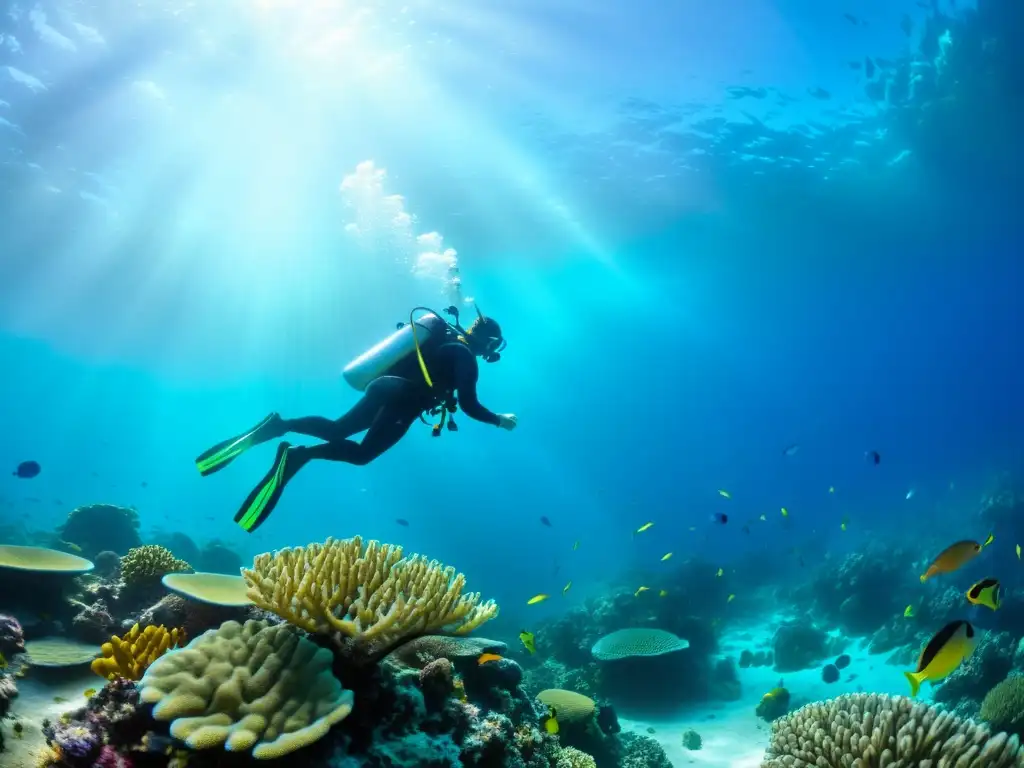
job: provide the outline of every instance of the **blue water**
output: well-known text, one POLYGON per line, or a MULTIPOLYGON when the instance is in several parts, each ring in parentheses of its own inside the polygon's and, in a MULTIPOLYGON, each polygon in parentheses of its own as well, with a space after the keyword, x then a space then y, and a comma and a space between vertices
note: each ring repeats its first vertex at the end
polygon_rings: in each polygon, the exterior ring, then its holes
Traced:
MULTIPOLYGON (((111 3, 8 4, 0 28, 0 468, 37 459, 44 471, 32 481, 0 476, 0 531, 51 530, 77 505, 99 502, 138 506, 144 534, 181 529, 200 542, 216 537, 245 555, 351 534, 399 543, 464 570, 472 588, 498 600, 507 628, 550 616, 671 552, 738 564, 755 554, 772 553, 783 568, 861 546, 869 537, 911 540, 933 520, 968 520, 997 472, 1019 466, 1022 446, 1022 237, 1012 185, 1022 166, 1017 136, 1020 82, 988 74, 992 62, 937 59, 938 38, 970 5, 926 26, 933 11, 910 2, 743 1, 558 5, 523 0, 490 9, 463 1, 297 10, 280 3, 222 3, 217 12, 151 2, 127 12, 111 3), (311 464, 292 482, 274 516, 253 536, 231 523, 237 506, 271 463, 272 447, 262 446, 211 478, 200 478, 191 461, 199 452, 275 410, 287 415, 341 415, 358 397, 339 377, 343 364, 387 334, 418 304, 443 307, 452 289, 413 238, 432 231, 456 252, 464 293, 500 321, 510 344, 500 363, 482 366, 480 396, 486 406, 521 418, 512 434, 460 417, 460 432, 433 439, 423 425, 370 467, 311 464), (892 87, 873 99, 860 60, 888 60, 892 87), (953 65, 972 75, 953 96, 935 73, 953 65), (925 73, 917 92, 907 91, 909 71, 925 73), (899 27, 904 13, 915 22, 909 37, 899 27), (558 598, 526 608, 537 592, 558 598)), ((1014 19, 1011 0, 983 6, 1014 19)))

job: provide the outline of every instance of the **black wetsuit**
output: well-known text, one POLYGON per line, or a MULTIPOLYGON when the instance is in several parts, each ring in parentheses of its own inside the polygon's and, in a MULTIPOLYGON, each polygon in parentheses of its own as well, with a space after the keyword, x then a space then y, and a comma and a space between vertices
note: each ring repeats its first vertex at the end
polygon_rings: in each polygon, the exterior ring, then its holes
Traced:
POLYGON ((296 464, 300 466, 310 459, 323 459, 359 465, 366 465, 395 445, 424 411, 437 406, 443 397, 457 392, 459 408, 473 419, 497 426, 501 425, 499 417, 480 404, 476 391, 479 369, 476 357, 464 343, 456 340, 446 340, 431 349, 424 351, 424 359, 433 383, 433 388, 426 384, 415 355, 410 355, 388 375, 377 378, 368 385, 361 399, 344 415, 336 420, 315 416, 284 420, 284 428, 289 432, 312 436, 326 442, 314 446, 294 448, 296 464), (349 439, 364 430, 366 434, 360 443, 349 439))

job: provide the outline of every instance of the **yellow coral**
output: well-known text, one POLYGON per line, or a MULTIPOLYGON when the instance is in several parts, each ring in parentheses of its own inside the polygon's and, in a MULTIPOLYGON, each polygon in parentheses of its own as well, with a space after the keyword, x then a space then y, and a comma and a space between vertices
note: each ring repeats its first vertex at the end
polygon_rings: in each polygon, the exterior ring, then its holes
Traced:
POLYGON ((94 673, 108 680, 119 678, 135 681, 139 680, 148 667, 170 649, 179 646, 184 640, 184 631, 177 629, 168 630, 163 625, 157 626, 151 625, 140 631, 140 626, 136 623, 130 631, 122 637, 113 636, 108 643, 103 644, 101 648, 103 656, 93 661, 90 667, 94 673))
POLYGON ((255 759, 275 759, 317 741, 353 710, 353 696, 331 673, 333 658, 331 652, 302 637, 287 624, 269 626, 263 622, 247 621, 244 625, 229 620, 218 629, 205 632, 180 651, 163 656, 150 666, 139 685, 141 702, 155 704, 152 717, 159 721, 171 721, 170 734, 196 750, 222 747, 230 751, 251 751, 255 759))
POLYGON ((175 572, 192 571, 190 564, 177 558, 167 549, 158 545, 144 545, 129 550, 127 554, 121 558, 121 575, 126 584, 131 585, 147 584, 158 581, 166 574, 175 572))
POLYGON ((481 602, 480 593, 462 594, 466 579, 452 568, 416 555, 404 559, 402 548, 371 540, 365 545, 359 536, 346 540, 328 539, 325 543, 285 549, 256 556, 252 569, 243 569, 242 574, 249 586, 248 597, 258 606, 313 634, 334 632, 368 650, 392 645, 410 636, 444 630, 458 635, 467 634, 498 614, 494 601, 481 602))
POLYGON ((562 747, 557 754, 557 768, 596 768, 596 762, 593 756, 572 747, 562 747))

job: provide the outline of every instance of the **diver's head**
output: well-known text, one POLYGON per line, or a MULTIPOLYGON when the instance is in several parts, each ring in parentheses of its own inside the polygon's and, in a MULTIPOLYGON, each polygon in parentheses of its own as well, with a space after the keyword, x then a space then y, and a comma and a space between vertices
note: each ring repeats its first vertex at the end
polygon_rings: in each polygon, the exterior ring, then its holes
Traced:
POLYGON ((478 316, 466 331, 465 336, 466 342, 474 354, 481 357, 487 362, 497 362, 501 357, 500 352, 507 346, 502 334, 500 326, 495 320, 481 315, 478 308, 478 316))

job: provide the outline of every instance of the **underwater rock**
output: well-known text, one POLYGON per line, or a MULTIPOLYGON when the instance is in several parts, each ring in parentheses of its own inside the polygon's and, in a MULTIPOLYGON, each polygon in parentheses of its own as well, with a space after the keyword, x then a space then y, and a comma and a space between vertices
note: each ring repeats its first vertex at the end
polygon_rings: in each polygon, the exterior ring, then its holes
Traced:
POLYGON ((966 659, 957 669, 934 688, 934 701, 953 707, 970 700, 976 709, 990 689, 1007 677, 1013 666, 1013 659, 1017 646, 1016 640, 1008 633, 999 633, 989 632, 982 635, 972 655, 966 659))
POLYGON ((446 699, 451 696, 454 690, 454 668, 450 660, 446 658, 440 658, 429 663, 419 672, 420 687, 427 702, 439 705, 446 699))
POLYGON ((682 744, 685 749, 693 751, 700 750, 702 747, 702 738, 694 729, 688 729, 682 733, 682 744))
POLYGON ((185 533, 177 531, 162 531, 149 543, 158 545, 170 551, 174 557, 194 565, 197 570, 207 570, 199 565, 200 549, 193 539, 185 533))
POLYGON ((413 669, 421 669, 431 662, 441 658, 446 658, 454 662, 470 662, 475 665, 479 657, 484 654, 503 655, 507 650, 507 645, 503 642, 480 637, 456 637, 441 635, 425 635, 404 643, 389 654, 387 658, 413 669))
POLYGON ((831 684, 837 682, 840 678, 840 672, 837 666, 833 664, 828 664, 823 667, 821 677, 824 683, 831 684))
POLYGON ((120 570, 120 557, 117 553, 110 550, 105 550, 97 554, 93 559, 95 567, 94 573, 102 579, 114 579, 118 577, 120 570))
POLYGON ((102 644, 108 640, 115 628, 116 622, 103 600, 97 600, 94 604, 88 605, 77 603, 81 608, 72 621, 71 634, 74 639, 88 643, 102 644))
POLYGON ((11 701, 18 696, 18 691, 14 679, 8 675, 0 674, 0 719, 5 717, 11 705, 11 701))
POLYGON ((792 672, 811 668, 830 655, 829 640, 826 633, 808 621, 804 620, 781 625, 777 630, 773 638, 773 648, 775 663, 774 669, 779 672, 792 672))
POLYGON ((221 542, 215 540, 206 544, 199 553, 195 561, 190 560, 198 571, 238 576, 243 566, 243 561, 241 556, 221 542))
POLYGON ((523 678, 523 671, 519 664, 509 658, 497 660, 477 665, 477 671, 471 676, 487 687, 510 691, 519 686, 523 678))
POLYGON ((65 522, 58 530, 61 540, 74 544, 80 548, 82 556, 90 558, 103 551, 109 550, 124 556, 130 549, 143 545, 139 533, 139 518, 136 510, 107 504, 93 504, 76 508, 70 512, 65 522))
POLYGON ((714 665, 711 681, 710 692, 712 698, 725 701, 734 701, 740 699, 742 694, 741 686, 736 666, 731 658, 721 658, 714 665))
POLYGON ((745 649, 741 652, 738 662, 739 668, 748 668, 753 666, 754 655, 749 649, 745 649))
POLYGON ((23 628, 16 618, 10 615, 0 614, 0 654, 9 661, 14 655, 25 652, 23 628))

